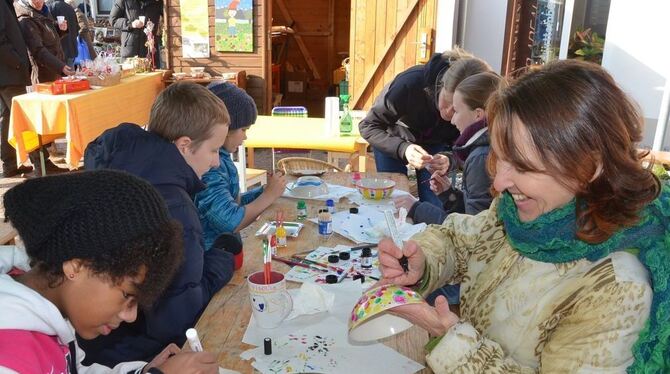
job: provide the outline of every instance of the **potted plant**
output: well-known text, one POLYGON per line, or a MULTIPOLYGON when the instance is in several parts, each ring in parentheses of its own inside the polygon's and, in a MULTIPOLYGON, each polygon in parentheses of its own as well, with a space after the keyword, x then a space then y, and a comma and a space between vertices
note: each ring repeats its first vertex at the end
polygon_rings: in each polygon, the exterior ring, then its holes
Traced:
POLYGON ((591 27, 584 30, 577 30, 570 42, 568 50, 569 58, 593 62, 600 64, 602 60, 605 39, 597 34, 596 32, 592 32, 591 27))

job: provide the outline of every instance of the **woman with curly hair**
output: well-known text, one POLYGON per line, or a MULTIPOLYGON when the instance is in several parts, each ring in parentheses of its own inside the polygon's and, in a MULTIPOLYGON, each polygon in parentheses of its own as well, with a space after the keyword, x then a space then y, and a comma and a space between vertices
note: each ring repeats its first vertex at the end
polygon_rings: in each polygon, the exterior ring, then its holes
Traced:
POLYGON ((7 218, 17 230, 25 246, 25 252, 15 248, 0 248, 0 304, 3 310, 0 322, 0 372, 37 373, 74 373, 79 372, 154 373, 216 372, 218 368, 214 356, 208 353, 181 353, 177 345, 170 345, 150 363, 136 361, 119 364, 113 369, 100 365, 83 366, 84 353, 76 343, 75 332, 85 340, 108 334, 124 322, 132 322, 137 318, 138 307, 149 308, 167 286, 181 262, 183 253, 180 225, 169 218, 166 203, 152 186, 136 177, 117 171, 91 171, 29 180, 9 190, 4 196, 4 205, 7 218))
POLYGON ((441 226, 434 225, 399 248, 386 239, 379 244, 383 282, 417 286, 422 293, 448 282, 461 284, 460 317, 450 311, 444 297, 437 298, 435 307, 417 305, 399 308, 398 313, 424 327, 435 337, 426 360, 436 373, 465 373, 488 372, 520 373, 593 372, 666 373, 670 371, 670 202, 670 187, 662 186, 642 160, 644 153, 637 150, 643 122, 639 111, 602 67, 588 63, 571 60, 552 63, 525 75, 495 94, 487 108, 491 140, 490 169, 497 196, 489 209, 475 216, 450 215, 441 226), (409 258, 409 271, 405 273, 397 261, 404 255, 409 258))

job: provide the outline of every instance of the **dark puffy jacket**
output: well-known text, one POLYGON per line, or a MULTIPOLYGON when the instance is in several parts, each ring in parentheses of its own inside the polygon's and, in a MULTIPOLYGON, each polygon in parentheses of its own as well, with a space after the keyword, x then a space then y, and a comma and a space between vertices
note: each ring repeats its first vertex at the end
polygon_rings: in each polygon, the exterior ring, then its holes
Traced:
MULTIPOLYGON (((487 171, 486 162, 490 148, 488 129, 484 128, 481 133, 473 137, 471 142, 455 149, 465 150, 469 153, 463 165, 463 186, 461 191, 452 188, 438 196, 444 204, 443 209, 427 202, 416 202, 407 214, 415 223, 442 224, 448 215, 452 213, 462 213, 473 215, 489 208, 493 198, 490 193, 491 181, 487 171)), ((450 155, 450 165, 458 165, 457 158, 450 155)))
POLYGON ((65 34, 60 32, 54 19, 50 16, 45 16, 38 11, 20 1, 16 1, 14 4, 17 15, 23 36, 29 51, 37 66, 38 70, 38 80, 41 82, 50 82, 59 79, 62 75, 62 70, 65 65, 65 59, 60 40, 65 34))
POLYGON ((30 84, 29 69, 30 65, 25 42, 20 28, 18 23, 16 14, 12 0, 0 0, 0 87, 9 86, 26 86, 30 84))
POLYGON ((426 65, 415 66, 397 75, 382 91, 365 117, 359 124, 360 133, 373 147, 391 157, 405 161, 404 152, 410 144, 427 145, 451 145, 459 135, 458 129, 449 122, 442 119, 437 108, 436 88, 442 75, 446 72, 449 66, 449 62, 443 58, 441 54, 435 54, 426 65))
POLYGON ((114 28, 121 31, 121 56, 125 58, 134 56, 147 57, 147 48, 145 45, 147 37, 143 29, 133 28, 131 24, 141 16, 145 16, 147 20, 151 20, 154 24, 153 32, 156 36, 159 25, 159 20, 163 12, 163 0, 115 0, 114 5, 110 13, 110 22, 114 28))
POLYGON ((194 194, 204 188, 203 184, 172 143, 133 124, 122 124, 106 131, 87 146, 85 153, 85 168, 90 170, 107 168, 127 171, 150 182, 166 200, 171 217, 183 224, 184 256, 182 265, 169 287, 149 312, 142 313, 136 322, 123 325, 109 335, 97 338, 92 341, 81 341, 88 361, 112 366, 120 362, 138 360, 148 360, 158 353, 169 343, 183 344, 185 340, 185 331, 196 324, 198 318, 215 293, 229 281, 233 273, 233 258, 231 254, 215 247, 204 253, 203 246, 203 234, 197 210, 192 200, 194 194))
POLYGON ((79 31, 79 26, 76 14, 73 8, 63 0, 55 0, 50 9, 51 13, 54 18, 58 16, 64 16, 68 27, 66 36, 61 39, 61 45, 64 53, 65 59, 74 59, 78 55, 77 38, 79 31))

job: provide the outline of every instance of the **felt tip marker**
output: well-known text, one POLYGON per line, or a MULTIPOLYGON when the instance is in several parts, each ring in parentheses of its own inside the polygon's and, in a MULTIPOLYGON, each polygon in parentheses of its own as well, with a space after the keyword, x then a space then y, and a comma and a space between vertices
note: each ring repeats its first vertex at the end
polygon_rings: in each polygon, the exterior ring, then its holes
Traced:
POLYGON ((186 337, 190 347, 193 352, 202 352, 204 351, 197 332, 194 328, 189 328, 186 332, 186 337))

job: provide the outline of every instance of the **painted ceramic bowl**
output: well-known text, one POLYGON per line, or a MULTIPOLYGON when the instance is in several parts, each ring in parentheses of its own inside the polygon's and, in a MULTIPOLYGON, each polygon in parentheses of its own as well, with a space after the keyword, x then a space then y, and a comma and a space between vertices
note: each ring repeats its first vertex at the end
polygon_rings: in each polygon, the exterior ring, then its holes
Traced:
POLYGON ((357 190, 361 193, 364 198, 374 200, 381 200, 390 197, 392 193, 395 186, 395 182, 389 179, 381 178, 364 178, 357 181, 356 186, 357 190))
POLYGON ((391 309, 404 305, 426 303, 421 295, 410 288, 394 285, 384 285, 369 290, 364 293, 358 301, 352 310, 349 322, 349 336, 352 340, 361 342, 372 341, 392 336, 405 330, 412 326, 412 323, 398 316, 388 313, 391 309))
POLYGON ((324 195, 328 193, 328 187, 326 183, 320 178, 315 176, 302 176, 297 179, 295 183, 290 187, 290 191, 293 196, 301 198, 312 198, 318 196, 324 195))

